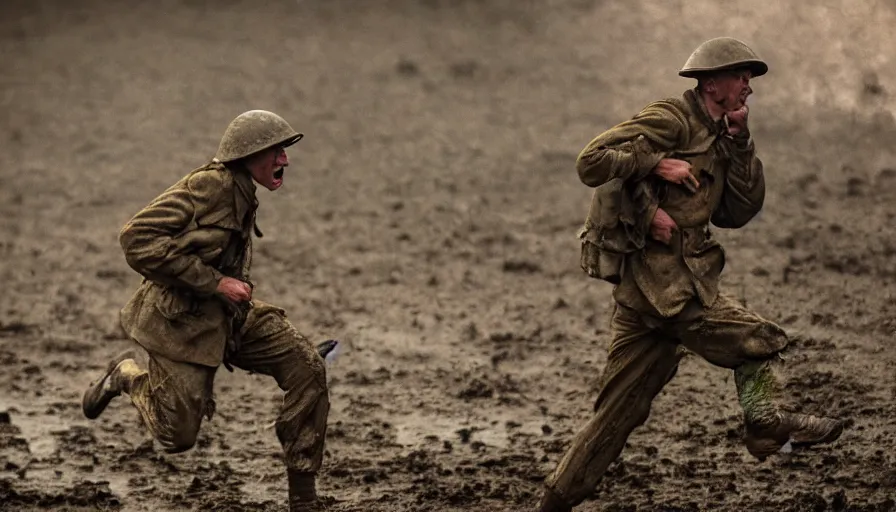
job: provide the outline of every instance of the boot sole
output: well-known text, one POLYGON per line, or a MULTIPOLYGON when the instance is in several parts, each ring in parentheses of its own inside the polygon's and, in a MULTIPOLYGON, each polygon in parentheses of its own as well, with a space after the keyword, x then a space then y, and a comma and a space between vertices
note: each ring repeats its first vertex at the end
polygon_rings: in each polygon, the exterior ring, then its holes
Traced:
MULTIPOLYGON (((792 450, 806 448, 817 445, 828 444, 837 440, 843 433, 845 425, 842 421, 841 423, 825 436, 819 440, 811 441, 797 441, 791 438, 789 442, 792 450)), ((780 453, 781 448, 787 444, 787 443, 778 448, 773 450, 770 445, 768 449, 760 450, 747 445, 747 448, 749 453, 761 462, 766 460, 770 456, 780 453)))
POLYGON ((82 411, 86 418, 93 420, 99 417, 111 401, 122 393, 114 390, 104 391, 103 389, 105 384, 112 375, 116 368, 124 361, 128 359, 132 359, 135 355, 132 351, 127 351, 110 361, 103 376, 96 382, 91 384, 85 392, 82 398, 82 411))
POLYGON ((844 422, 840 421, 837 426, 833 429, 825 436, 818 440, 812 441, 803 441, 791 440, 792 446, 795 448, 800 448, 823 444, 828 444, 837 440, 843 433, 845 426, 844 422))
POLYGON ((327 340, 320 343, 315 347, 318 353, 322 358, 326 358, 329 353, 334 349, 335 349, 339 342, 336 340, 330 339, 332 340, 327 340))

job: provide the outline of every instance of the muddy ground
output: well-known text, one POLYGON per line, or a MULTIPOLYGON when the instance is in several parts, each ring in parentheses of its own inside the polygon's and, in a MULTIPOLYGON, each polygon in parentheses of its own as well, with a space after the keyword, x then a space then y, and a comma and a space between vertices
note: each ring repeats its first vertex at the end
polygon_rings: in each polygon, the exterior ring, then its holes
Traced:
POLYGON ((148 442, 126 397, 118 400, 94 423, 80 415, 79 396, 111 356, 129 345, 117 326, 117 313, 140 280, 122 259, 116 236, 124 222, 165 187, 212 156, 228 120, 250 107, 276 110, 307 135, 293 151, 284 189, 263 193, 255 270, 258 297, 284 307, 298 327, 315 340, 337 336, 344 344, 329 373, 333 406, 321 490, 338 499, 337 511, 522 511, 534 508, 540 486, 591 409, 609 338, 610 286, 587 278, 578 267, 577 233, 591 193, 574 175, 574 157, 592 136, 659 97, 679 94, 692 84, 674 74, 700 40, 724 34, 744 38, 769 60, 773 72, 755 82, 751 124, 767 170, 768 195, 764 212, 742 231, 716 231, 729 253, 726 288, 794 335, 786 390, 802 411, 848 417, 853 425, 835 445, 754 462, 740 443, 741 426, 731 373, 690 357, 581 511, 684 510, 896 510, 896 176, 892 2, 833 0, 783 7, 761 2, 548 0, 269 1, 264 9, 240 1, 80 2, 7 0, 0 7, 0 505, 3 510, 285 510, 286 480, 272 425, 281 395, 273 382, 260 376, 220 371, 216 385, 218 413, 204 425, 196 449, 178 456, 163 455, 148 442))

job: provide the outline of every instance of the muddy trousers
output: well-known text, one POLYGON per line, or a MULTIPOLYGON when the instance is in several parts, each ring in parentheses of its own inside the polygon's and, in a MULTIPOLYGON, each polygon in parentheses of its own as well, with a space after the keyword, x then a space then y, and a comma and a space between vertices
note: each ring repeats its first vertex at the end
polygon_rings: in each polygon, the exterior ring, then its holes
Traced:
POLYGON ((576 436, 558 466, 546 481, 546 487, 565 503, 575 506, 588 497, 610 464, 620 455, 631 432, 647 420, 652 401, 674 376, 686 348, 715 365, 734 370, 737 390, 746 421, 763 422, 778 411, 774 398, 777 388, 773 370, 787 344, 787 336, 781 328, 751 312, 728 296, 720 296, 709 309, 691 303, 681 314, 668 320, 640 314, 634 310, 618 305, 612 319, 613 336, 599 394, 594 407, 594 416, 576 436))
MULTIPOLYGON (((264 304, 258 304, 250 310, 242 331, 241 347, 229 360, 233 366, 256 373, 272 376, 285 394, 275 426, 277 436, 284 450, 286 467, 301 472, 318 472, 322 462, 329 405, 324 362, 311 343, 296 330, 278 308, 264 304)), ((159 444, 170 454, 189 450, 195 443, 203 416, 210 417, 213 411, 212 389, 216 368, 170 360, 149 352, 148 368, 144 369, 137 367, 122 372, 122 390, 128 394, 147 428, 159 444)))

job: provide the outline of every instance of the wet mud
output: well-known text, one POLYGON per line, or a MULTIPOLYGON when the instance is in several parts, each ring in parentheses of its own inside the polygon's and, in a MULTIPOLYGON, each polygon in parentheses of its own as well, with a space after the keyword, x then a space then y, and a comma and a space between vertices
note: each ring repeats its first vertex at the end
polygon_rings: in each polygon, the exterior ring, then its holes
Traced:
POLYGON ((281 1, 260 7, 250 2, 163 1, 155 3, 11 1, 0 7, 0 338, 0 510, 286 511, 286 475, 273 427, 281 395, 272 379, 221 369, 216 380, 217 413, 204 424, 194 450, 170 456, 154 448, 126 397, 115 400, 99 420, 87 421, 80 412, 80 394, 113 355, 130 346, 117 324, 119 310, 140 281, 121 256, 117 232, 130 216, 180 176, 211 158, 227 122, 245 109, 264 108, 280 112, 306 136, 292 152, 283 190, 262 193, 254 273, 258 297, 283 307, 300 330, 316 341, 338 337, 341 351, 328 369, 332 406, 320 491, 334 498, 333 511, 532 511, 541 485, 591 411, 609 340, 610 286, 588 278, 579 268, 576 231, 584 219, 591 192, 575 177, 575 155, 594 135, 659 97, 679 94, 692 84, 674 75, 695 45, 721 31, 750 41, 770 62, 772 73, 755 81, 751 126, 766 167, 768 192, 764 212, 741 231, 716 230, 729 255, 724 287, 793 335, 784 388, 792 408, 848 418, 851 425, 835 445, 753 461, 741 443, 742 426, 731 373, 689 356, 581 511, 892 511, 896 509, 896 160, 893 148, 893 8, 885 2, 824 1, 807 10, 746 1, 729 13, 715 2, 485 1, 281 1))

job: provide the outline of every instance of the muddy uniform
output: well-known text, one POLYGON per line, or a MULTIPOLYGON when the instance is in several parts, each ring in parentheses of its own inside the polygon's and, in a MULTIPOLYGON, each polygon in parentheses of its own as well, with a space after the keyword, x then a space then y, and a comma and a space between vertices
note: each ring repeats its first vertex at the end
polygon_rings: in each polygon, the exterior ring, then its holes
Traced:
MULTIPOLYGON (((117 380, 123 391, 128 393, 151 433, 168 452, 179 452, 193 447, 204 414, 209 413, 214 374, 224 358, 228 339, 233 339, 228 310, 215 292, 219 280, 225 275, 247 281, 252 252, 251 238, 258 203, 255 194, 256 186, 248 172, 230 170, 222 164, 213 162, 188 174, 130 220, 119 235, 128 265, 146 278, 121 313, 121 325, 149 354, 148 368, 144 370, 131 364, 122 368, 117 380)), ((312 345, 286 318, 283 309, 255 300, 237 334, 240 342, 233 353, 227 354, 227 360, 236 367, 274 377, 286 395, 275 428, 286 455, 285 460, 288 469, 315 473, 321 464, 329 403, 324 362, 312 345)))
POLYGON ((695 90, 689 90, 682 96, 652 103, 638 115, 598 136, 583 150, 576 165, 581 181, 594 188, 618 177, 630 181, 648 179, 657 163, 664 158, 688 160, 701 187, 693 194, 682 185, 656 180, 658 204, 678 225, 669 246, 649 238, 643 250, 625 256, 621 281, 613 293, 617 304, 612 320, 613 337, 593 418, 579 434, 553 474, 548 478, 547 485, 566 504, 577 504, 586 498, 611 462, 619 456, 631 431, 647 420, 652 400, 675 374, 684 346, 716 365, 735 370, 738 391, 748 419, 758 423, 776 411, 769 394, 771 384, 768 364, 788 343, 784 330, 751 312, 730 297, 719 292, 719 279, 726 259, 722 246, 711 237, 710 223, 723 228, 737 228, 746 224, 762 208, 765 192, 763 168, 749 135, 728 137, 724 125, 712 119, 695 90))

